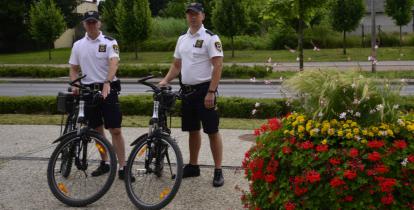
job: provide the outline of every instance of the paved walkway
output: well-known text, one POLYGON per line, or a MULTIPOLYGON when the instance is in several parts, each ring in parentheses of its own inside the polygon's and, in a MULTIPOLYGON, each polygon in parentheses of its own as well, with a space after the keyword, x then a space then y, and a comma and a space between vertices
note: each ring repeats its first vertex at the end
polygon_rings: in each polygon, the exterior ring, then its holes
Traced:
MULTIPOLYGON (((70 209, 55 198, 50 191, 47 184, 46 175, 47 161, 56 145, 50 143, 59 136, 60 127, 51 125, 47 126, 25 125, 0 125, 0 146, 0 209, 70 209)), ((224 149, 223 165, 225 181, 225 185, 220 188, 212 188, 213 162, 208 142, 207 136, 203 136, 202 144, 199 161, 202 166, 201 177, 184 179, 178 193, 174 200, 165 208, 178 210, 193 209, 213 209, 218 210, 241 209, 240 192, 235 189, 236 186, 247 190, 247 182, 243 177, 243 172, 240 167, 244 154, 252 144, 252 142, 240 140, 239 136, 252 132, 248 130, 222 130, 224 149)), ((116 179, 108 193, 102 198, 93 204, 81 209, 136 209, 128 198, 122 181, 116 179)), ((172 133, 177 140, 183 154, 184 162, 188 162, 187 134, 182 132, 178 129, 173 129, 172 133)), ((124 128, 124 134, 128 145, 138 136, 146 132, 147 128, 124 128)), ((127 145, 128 155, 131 148, 127 145)))

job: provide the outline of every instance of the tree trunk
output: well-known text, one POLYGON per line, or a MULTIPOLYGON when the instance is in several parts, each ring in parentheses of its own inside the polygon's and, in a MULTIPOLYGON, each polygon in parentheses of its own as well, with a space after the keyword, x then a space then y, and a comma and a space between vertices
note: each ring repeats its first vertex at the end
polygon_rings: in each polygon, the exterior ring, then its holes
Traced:
POLYGON ((374 0, 371 0, 371 58, 373 59, 372 62, 372 68, 371 72, 374 73, 376 72, 376 62, 373 61, 376 59, 376 47, 375 49, 376 41, 376 25, 375 16, 376 14, 374 4, 374 0))
POLYGON ((48 52, 49 56, 49 60, 50 62, 52 58, 51 55, 51 48, 52 42, 50 41, 48 45, 48 52))
POLYGON ((343 55, 346 55, 346 49, 347 45, 346 40, 346 31, 343 31, 343 55))
POLYGON ((400 49, 399 50, 401 55, 402 40, 402 26, 399 26, 400 32, 399 43, 399 47, 400 49))
POLYGON ((302 0, 299 0, 299 15, 298 32, 298 38, 299 62, 299 70, 302 71, 304 70, 303 55, 303 19, 303 7, 302 0))
POLYGON ((134 42, 134 46, 135 56, 135 60, 138 60, 138 47, 137 42, 134 42))
POLYGON ((235 37, 231 36, 231 40, 232 52, 232 58, 234 58, 234 38, 235 37))

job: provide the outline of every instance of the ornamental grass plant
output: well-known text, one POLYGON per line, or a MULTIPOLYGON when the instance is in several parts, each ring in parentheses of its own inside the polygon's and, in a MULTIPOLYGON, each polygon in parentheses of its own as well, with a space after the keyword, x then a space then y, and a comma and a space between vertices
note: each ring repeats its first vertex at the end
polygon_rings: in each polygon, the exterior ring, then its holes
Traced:
POLYGON ((298 93, 303 102, 302 112, 295 112, 280 119, 273 118, 253 132, 257 137, 255 146, 246 152, 242 165, 250 188, 243 192, 241 199, 245 207, 249 209, 408 209, 414 209, 414 115, 399 111, 398 106, 399 97, 397 91, 401 88, 390 84, 360 77, 357 73, 309 71, 287 80, 285 85, 298 93))

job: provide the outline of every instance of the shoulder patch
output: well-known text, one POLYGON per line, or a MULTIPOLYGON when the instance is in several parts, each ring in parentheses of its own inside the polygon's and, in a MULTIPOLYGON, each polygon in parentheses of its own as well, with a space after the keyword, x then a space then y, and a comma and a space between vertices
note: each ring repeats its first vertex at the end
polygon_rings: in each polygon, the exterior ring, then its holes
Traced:
POLYGON ((207 29, 206 30, 205 32, 210 35, 213 36, 215 35, 213 32, 207 29))
POLYGON ((109 40, 112 41, 115 39, 109 36, 104 36, 104 38, 109 40))

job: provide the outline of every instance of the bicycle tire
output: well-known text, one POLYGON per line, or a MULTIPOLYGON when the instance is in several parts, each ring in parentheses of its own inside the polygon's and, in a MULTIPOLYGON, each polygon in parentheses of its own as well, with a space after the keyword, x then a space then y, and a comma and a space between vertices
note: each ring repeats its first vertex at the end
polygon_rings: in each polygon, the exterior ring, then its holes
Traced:
MULTIPOLYGON (((79 141, 80 136, 75 131, 65 134, 62 138, 62 140, 55 149, 51 156, 49 160, 47 172, 47 178, 49 187, 56 198, 63 203, 69 206, 76 207, 80 207, 85 206, 92 203, 96 201, 104 195, 110 188, 115 178, 117 165, 115 152, 110 143, 101 135, 97 132, 92 130, 88 130, 84 135, 93 138, 95 142, 98 141, 103 147, 107 153, 109 157, 110 161, 110 169, 108 177, 102 188, 94 194, 83 199, 74 199, 69 197, 65 195, 65 192, 59 188, 58 183, 56 183, 55 174, 55 166, 62 149, 67 146, 71 143, 75 143, 75 141, 79 141)), ((84 172, 85 176, 88 173, 84 172)), ((89 144, 93 141, 86 143, 89 144)))
MULTIPOLYGON (((157 137, 162 141, 166 142, 171 147, 174 152, 176 162, 176 166, 177 170, 175 175, 173 179, 176 180, 172 188, 169 192, 167 196, 159 203, 149 204, 141 200, 136 194, 133 189, 131 179, 132 174, 131 173, 134 162, 134 160, 137 155, 146 144, 147 146, 147 136, 148 135, 144 134, 132 150, 128 159, 126 170, 126 175, 125 183, 128 196, 134 205, 140 209, 146 209, 151 210, 156 209, 160 209, 164 207, 170 203, 177 193, 179 188, 181 184, 183 171, 182 172, 183 164, 182 155, 180 150, 175 140, 169 136, 163 136, 157 137)), ((163 170, 166 170, 165 165, 163 170)))

